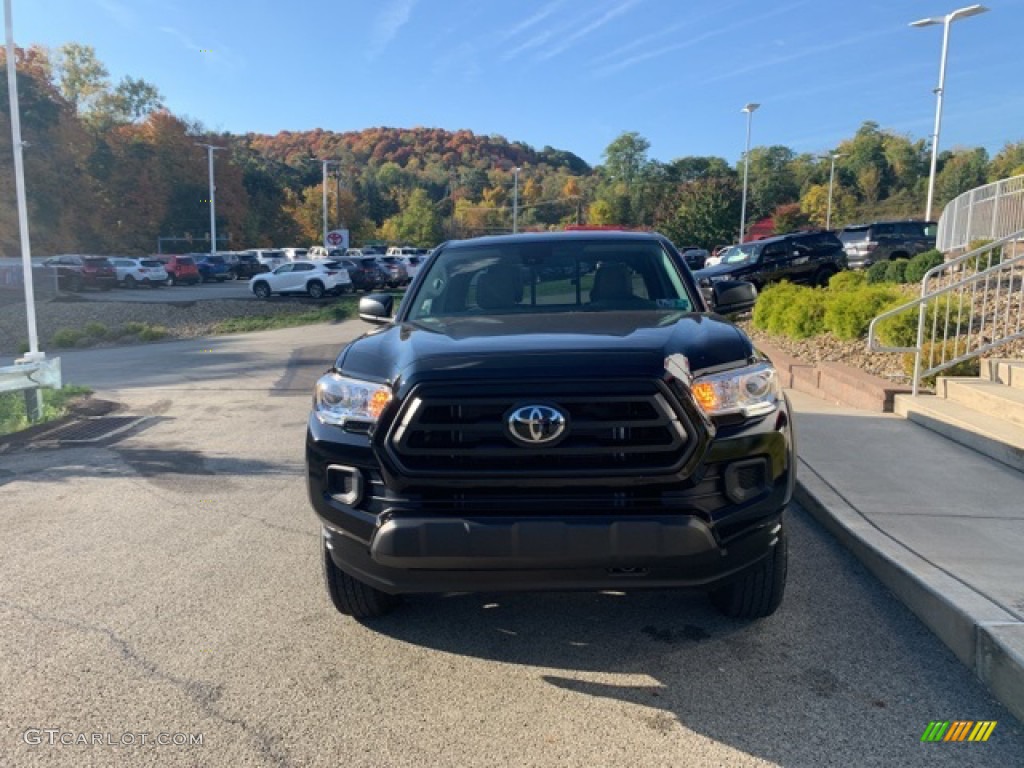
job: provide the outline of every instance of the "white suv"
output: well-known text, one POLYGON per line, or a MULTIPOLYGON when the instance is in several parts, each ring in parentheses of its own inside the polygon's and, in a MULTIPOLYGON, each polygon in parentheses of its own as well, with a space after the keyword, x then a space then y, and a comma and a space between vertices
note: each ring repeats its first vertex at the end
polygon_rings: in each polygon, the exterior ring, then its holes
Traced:
POLYGON ((111 257, 108 259, 115 268, 118 284, 127 288, 134 288, 140 285, 155 287, 166 285, 168 278, 163 262, 155 259, 150 259, 119 257, 111 257))
POLYGON ((303 293, 317 300, 330 293, 335 295, 351 291, 352 284, 349 272, 334 261, 315 261, 302 260, 283 264, 272 271, 255 276, 250 281, 250 289, 258 298, 266 299, 275 293, 282 294, 303 293))

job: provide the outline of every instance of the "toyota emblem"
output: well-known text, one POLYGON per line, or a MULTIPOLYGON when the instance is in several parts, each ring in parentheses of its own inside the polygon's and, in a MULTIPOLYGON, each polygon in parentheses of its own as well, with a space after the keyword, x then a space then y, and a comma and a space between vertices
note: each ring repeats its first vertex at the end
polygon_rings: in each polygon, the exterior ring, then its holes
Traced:
POLYGON ((508 415, 507 425, 510 436, 518 443, 529 446, 536 446, 552 444, 564 435, 567 425, 567 416, 558 408, 546 405, 533 404, 517 408, 508 415))

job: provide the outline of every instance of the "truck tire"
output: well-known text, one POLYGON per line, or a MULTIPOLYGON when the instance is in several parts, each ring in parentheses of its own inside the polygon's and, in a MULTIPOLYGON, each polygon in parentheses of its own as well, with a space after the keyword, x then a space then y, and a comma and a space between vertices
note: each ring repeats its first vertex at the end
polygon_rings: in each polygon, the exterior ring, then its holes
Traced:
POLYGON ((787 573, 788 553, 788 537, 786 528, 781 528, 777 542, 770 555, 742 574, 736 579, 710 593, 711 600, 718 610, 727 616, 740 619, 755 619, 770 616, 780 606, 784 593, 787 573))
POLYGON ((377 618, 391 612, 400 601, 399 597, 382 592, 358 580, 336 567, 325 544, 323 542, 322 547, 325 579, 330 599, 338 612, 359 619, 377 618))

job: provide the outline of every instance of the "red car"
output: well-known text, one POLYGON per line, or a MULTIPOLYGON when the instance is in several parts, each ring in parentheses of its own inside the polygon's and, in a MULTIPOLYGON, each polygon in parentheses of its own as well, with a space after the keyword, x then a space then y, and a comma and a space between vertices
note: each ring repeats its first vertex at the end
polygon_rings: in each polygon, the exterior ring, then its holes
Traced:
POLYGON ((53 268, 56 272, 59 290, 77 292, 86 287, 94 287, 103 290, 109 290, 117 285, 116 269, 106 257, 77 255, 63 255, 50 258, 43 262, 45 266, 53 268))
POLYGON ((186 284, 198 284, 201 280, 198 265, 193 257, 181 255, 159 256, 164 263, 168 278, 167 285, 186 284))

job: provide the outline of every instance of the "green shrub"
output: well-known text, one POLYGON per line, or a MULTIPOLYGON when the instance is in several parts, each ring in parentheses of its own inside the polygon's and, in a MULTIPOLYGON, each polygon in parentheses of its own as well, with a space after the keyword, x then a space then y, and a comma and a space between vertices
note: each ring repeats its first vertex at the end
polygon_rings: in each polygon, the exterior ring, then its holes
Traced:
POLYGON ((107 326, 100 322, 94 321, 90 321, 84 327, 84 333, 88 336, 97 339, 105 338, 109 332, 107 326))
POLYGON ((131 321, 124 324, 121 329, 121 335, 137 335, 143 332, 147 326, 145 323, 135 321, 131 321))
MULTIPOLYGON (((966 332, 971 325, 970 303, 951 296, 941 296, 927 303, 923 342, 929 343, 948 335, 952 336, 966 332)), ((920 308, 916 306, 879 323, 878 334, 881 341, 889 346, 907 347, 916 345, 919 314, 920 308)))
POLYGON ((886 282, 886 278, 889 262, 884 261, 873 264, 867 269, 866 276, 866 282, 869 284, 878 284, 886 282))
POLYGON ((85 336, 82 332, 75 329, 67 328, 63 328, 54 333, 51 342, 55 347, 73 347, 77 345, 81 339, 85 336))
POLYGON ((905 275, 905 281, 908 283, 920 283, 927 271, 945 262, 943 252, 936 249, 932 249, 921 253, 913 257, 907 265, 905 275))
POLYGON ((803 288, 784 281, 767 286, 759 295, 753 311, 752 320, 754 327, 776 334, 783 333, 781 315, 786 306, 791 303, 799 293, 810 289, 803 288))
POLYGON ((829 281, 828 287, 830 291, 839 291, 856 289, 867 283, 867 276, 865 272, 861 271, 844 270, 832 276, 829 281))
POLYGON ((801 289, 793 298, 791 302, 783 306, 779 315, 779 323, 783 334, 795 339, 801 339, 819 335, 825 331, 824 318, 827 297, 825 290, 815 289, 801 289))
MULTIPOLYGON (((1001 251, 995 251, 978 255, 963 262, 962 268, 970 272, 982 271, 1000 263, 1001 251)), ((972 241, 968 245, 968 252, 981 248, 992 242, 990 239, 981 239, 972 241)))
POLYGON ((824 328, 843 340, 850 340, 864 337, 871 320, 885 310, 902 302, 904 297, 899 291, 887 286, 866 285, 856 290, 840 292, 828 292, 824 314, 824 328))
POLYGON ((824 329, 824 315, 826 299, 826 290, 793 285, 787 282, 781 282, 768 287, 760 295, 754 309, 753 320, 754 326, 773 334, 784 335, 797 339, 807 338, 822 333, 824 329))
POLYGON ((888 262, 885 277, 886 282, 901 284, 906 282, 906 273, 908 262, 906 259, 895 259, 888 262))
POLYGON ((18 343, 17 348, 17 354, 20 356, 25 354, 30 351, 30 345, 27 340, 23 340, 18 343))
POLYGON ((157 325, 146 325, 138 334, 139 339, 143 341, 153 341, 162 339, 169 335, 169 331, 165 327, 157 325))

